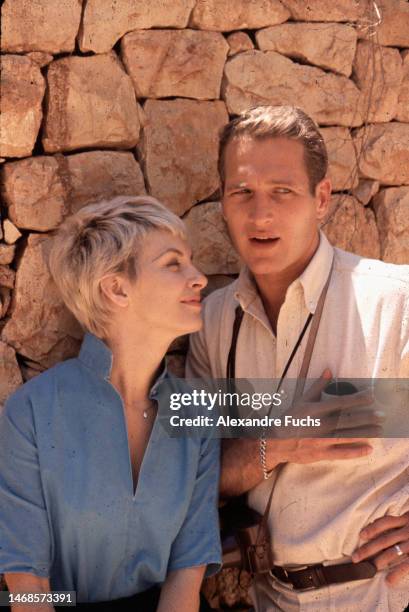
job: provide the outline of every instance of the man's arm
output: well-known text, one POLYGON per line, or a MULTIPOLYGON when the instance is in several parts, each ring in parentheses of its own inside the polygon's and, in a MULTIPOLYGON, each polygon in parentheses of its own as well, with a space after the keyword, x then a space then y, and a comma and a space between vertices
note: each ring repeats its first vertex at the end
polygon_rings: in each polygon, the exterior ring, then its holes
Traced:
POLYGON ((206 566, 200 566, 187 568, 170 572, 163 585, 161 592, 159 604, 157 612, 198 612, 200 605, 200 589, 206 566))
MULTIPOLYGON (((31 593, 35 594, 48 593, 50 592, 50 584, 48 578, 44 578, 28 573, 9 573, 5 575, 6 583, 9 591, 13 593, 31 593)), ((20 604, 12 605, 11 608, 12 612, 49 612, 54 610, 52 604, 40 603, 38 604, 20 604)))

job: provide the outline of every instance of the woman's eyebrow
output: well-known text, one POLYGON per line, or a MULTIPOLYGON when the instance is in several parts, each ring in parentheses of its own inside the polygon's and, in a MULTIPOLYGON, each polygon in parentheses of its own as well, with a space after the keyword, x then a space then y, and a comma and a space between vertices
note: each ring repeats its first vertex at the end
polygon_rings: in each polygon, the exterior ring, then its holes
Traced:
POLYGON ((163 256, 168 253, 172 252, 180 256, 184 256, 184 253, 178 249, 172 247, 170 248, 169 248, 164 251, 152 260, 155 261, 163 256))

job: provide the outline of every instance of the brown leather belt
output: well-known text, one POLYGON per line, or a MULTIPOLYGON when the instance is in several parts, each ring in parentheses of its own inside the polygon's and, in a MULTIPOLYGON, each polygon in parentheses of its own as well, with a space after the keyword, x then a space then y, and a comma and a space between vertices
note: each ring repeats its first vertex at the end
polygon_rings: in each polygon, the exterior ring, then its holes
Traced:
POLYGON ((367 579, 371 578, 376 574, 377 570, 376 566, 371 561, 364 561, 357 563, 348 563, 330 566, 326 566, 319 564, 307 566, 297 570, 291 570, 278 566, 274 566, 270 572, 272 576, 277 578, 281 581, 292 585, 294 589, 301 590, 305 589, 318 588, 332 584, 343 583, 351 581, 367 579))

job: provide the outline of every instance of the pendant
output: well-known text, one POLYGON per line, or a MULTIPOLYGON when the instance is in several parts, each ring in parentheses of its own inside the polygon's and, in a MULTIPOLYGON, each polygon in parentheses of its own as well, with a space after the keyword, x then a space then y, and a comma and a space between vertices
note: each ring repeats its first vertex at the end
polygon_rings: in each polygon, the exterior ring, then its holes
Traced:
POLYGON ((146 410, 144 410, 143 413, 143 417, 146 419, 148 416, 148 414, 146 410))

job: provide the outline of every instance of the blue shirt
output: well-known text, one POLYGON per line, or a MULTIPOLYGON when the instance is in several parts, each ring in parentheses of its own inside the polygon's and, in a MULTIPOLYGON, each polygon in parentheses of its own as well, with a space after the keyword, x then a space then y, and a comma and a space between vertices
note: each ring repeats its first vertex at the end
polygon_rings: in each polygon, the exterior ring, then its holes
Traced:
MULTIPOLYGON (((26 572, 50 579, 52 590, 76 590, 78 602, 111 600, 132 595, 164 581, 169 571, 206 564, 208 575, 217 570, 221 561, 217 508, 219 469, 219 445, 217 440, 194 438, 169 438, 156 417, 140 470, 137 488, 134 495, 125 418, 121 397, 108 381, 112 364, 112 354, 105 344, 94 336, 86 334, 79 357, 57 365, 24 385, 10 398, 0 416, 0 573, 26 572)), ((151 390, 150 397, 157 398, 160 410, 160 388, 166 373, 160 376, 151 390)))

